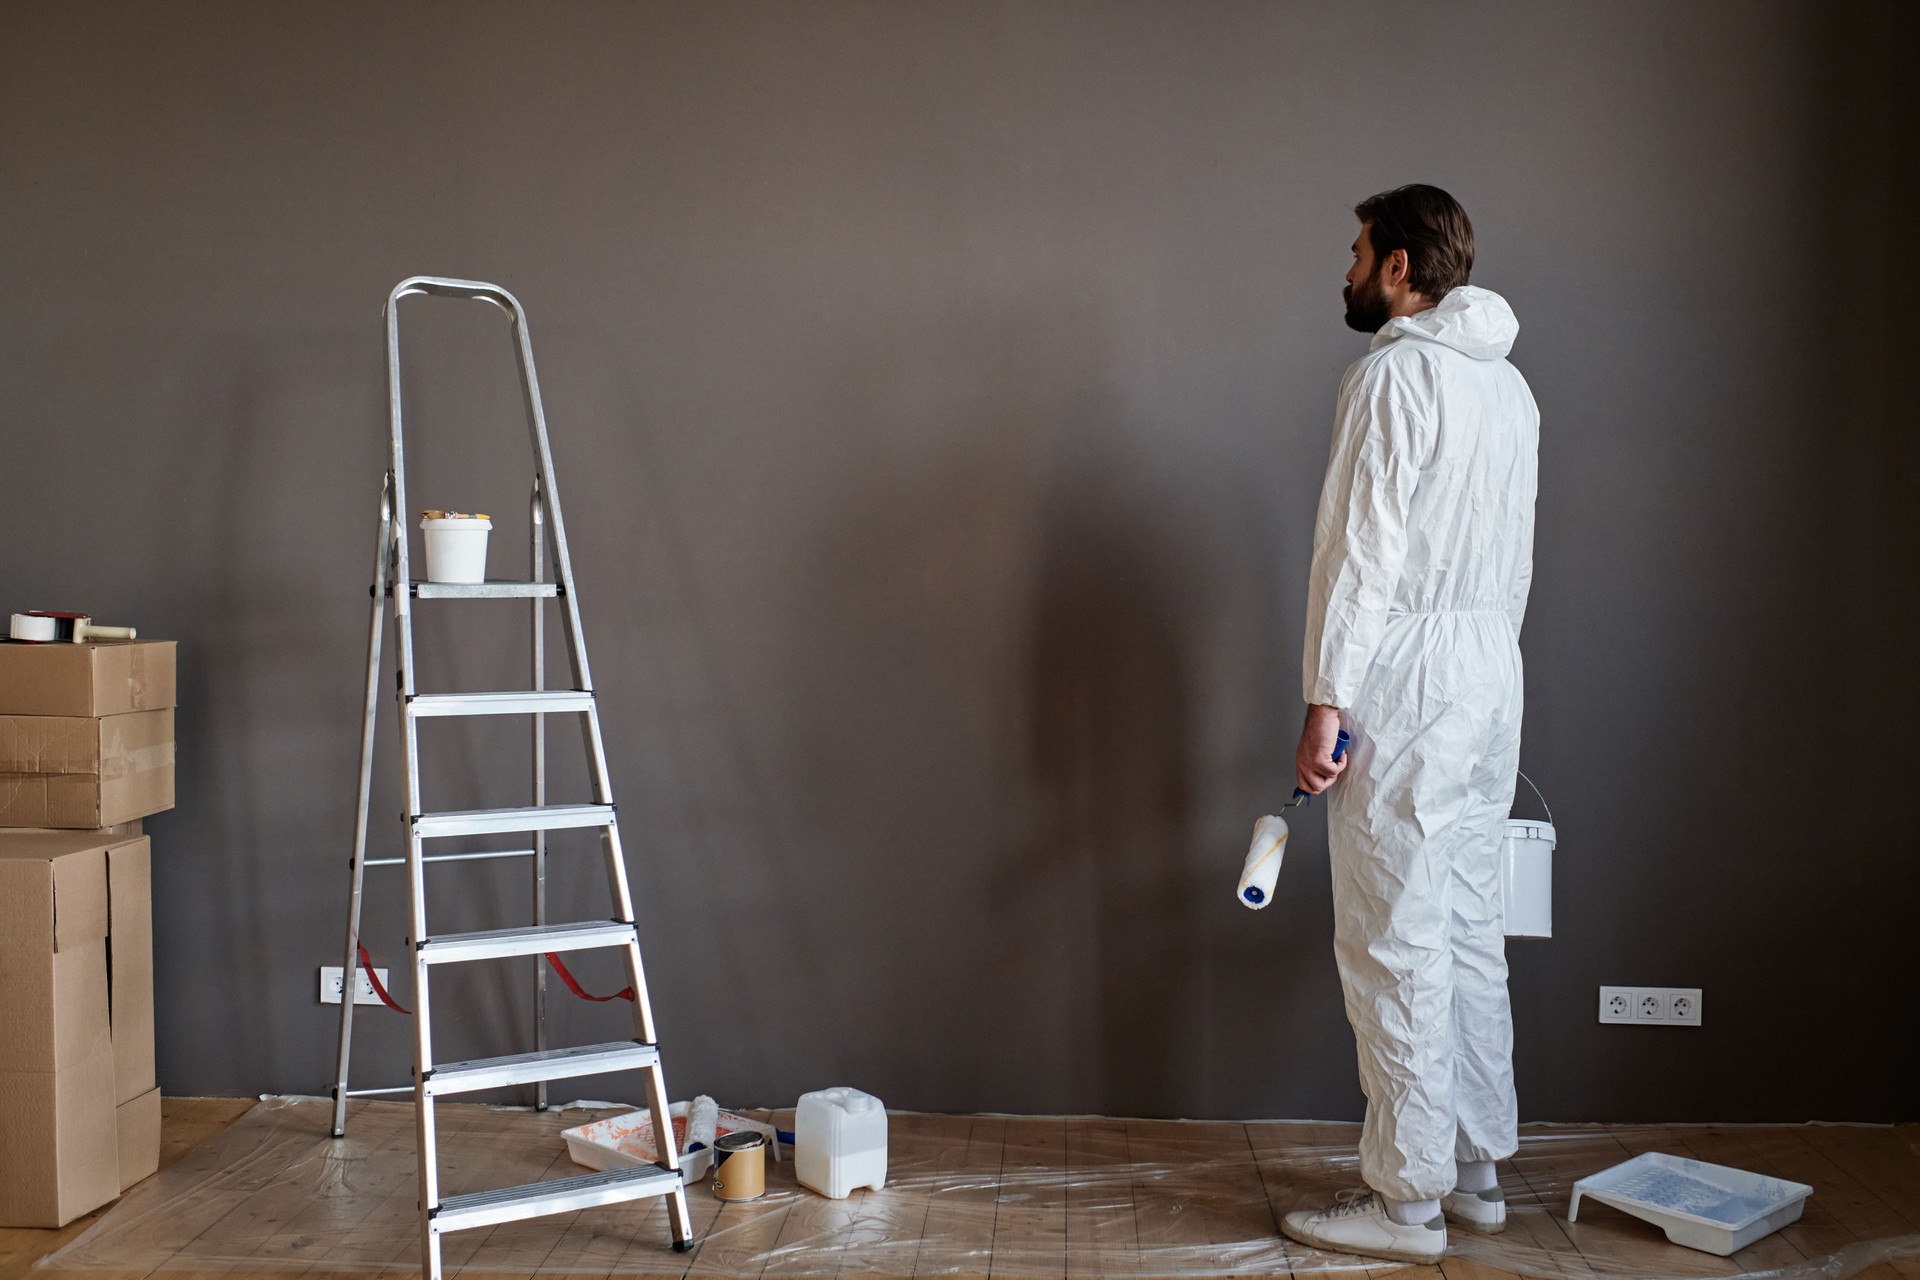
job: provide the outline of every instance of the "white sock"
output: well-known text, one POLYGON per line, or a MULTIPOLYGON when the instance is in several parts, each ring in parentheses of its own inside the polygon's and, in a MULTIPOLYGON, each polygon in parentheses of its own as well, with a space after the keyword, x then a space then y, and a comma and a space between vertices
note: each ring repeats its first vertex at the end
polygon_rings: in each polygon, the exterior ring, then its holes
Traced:
POLYGON ((1494 1161, 1457 1161, 1456 1189, 1470 1193, 1490 1190, 1498 1185, 1494 1161))
POLYGON ((1420 1226, 1429 1222, 1440 1213, 1440 1202, 1435 1199, 1401 1201, 1382 1196, 1381 1200, 1389 1217, 1400 1226, 1420 1226))

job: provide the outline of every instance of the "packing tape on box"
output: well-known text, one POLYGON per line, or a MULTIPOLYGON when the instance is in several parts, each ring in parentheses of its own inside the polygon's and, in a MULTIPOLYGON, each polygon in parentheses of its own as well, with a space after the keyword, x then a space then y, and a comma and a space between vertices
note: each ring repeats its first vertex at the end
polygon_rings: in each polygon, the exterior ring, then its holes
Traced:
POLYGON ((57 619, 50 617, 42 617, 16 613, 11 615, 10 633, 11 639, 25 641, 54 641, 57 635, 57 619))

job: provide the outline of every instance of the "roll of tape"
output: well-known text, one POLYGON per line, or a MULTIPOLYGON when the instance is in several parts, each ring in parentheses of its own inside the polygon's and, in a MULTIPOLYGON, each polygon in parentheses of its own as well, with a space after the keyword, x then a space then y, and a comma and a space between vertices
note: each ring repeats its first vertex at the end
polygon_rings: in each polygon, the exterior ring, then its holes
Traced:
POLYGON ((57 620, 51 617, 39 617, 16 613, 11 615, 10 632, 11 639, 30 641, 52 641, 56 639, 56 626, 57 620))

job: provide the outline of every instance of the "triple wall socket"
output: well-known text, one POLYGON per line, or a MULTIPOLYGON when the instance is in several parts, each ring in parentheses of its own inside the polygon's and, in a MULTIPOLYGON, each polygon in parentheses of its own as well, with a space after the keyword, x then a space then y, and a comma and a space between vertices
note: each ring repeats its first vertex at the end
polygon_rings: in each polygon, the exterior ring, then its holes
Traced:
POLYGON ((1632 1023, 1685 1026, 1701 1026, 1702 990, 1696 988, 1633 987, 1601 986, 1598 1019, 1601 1023, 1632 1023))
MULTIPOLYGON (((319 971, 319 996, 321 1004, 340 1004, 342 999, 343 969, 339 966, 320 966, 319 971)), ((355 969, 356 985, 354 1000, 355 1005, 378 1005, 382 1003, 363 969, 355 969)), ((375 972, 383 986, 389 986, 388 970, 376 967, 375 972)))

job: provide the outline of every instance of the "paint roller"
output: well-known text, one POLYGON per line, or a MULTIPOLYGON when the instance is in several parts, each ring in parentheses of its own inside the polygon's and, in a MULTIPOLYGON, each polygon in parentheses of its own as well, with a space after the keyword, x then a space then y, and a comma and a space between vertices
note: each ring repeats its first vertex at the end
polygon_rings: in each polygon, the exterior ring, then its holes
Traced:
POLYGON ((138 637, 136 628, 107 626, 94 623, 90 615, 84 613, 53 611, 31 611, 11 615, 9 637, 16 641, 39 642, 70 641, 74 643, 105 639, 132 640, 138 637))
MULTIPOLYGON (((1277 815, 1266 815, 1257 822, 1237 890, 1237 899, 1250 909, 1259 910, 1270 904, 1284 856, 1286 842, 1290 833, 1285 819, 1277 815)), ((1342 759, 1351 741, 1349 733, 1343 729, 1338 732, 1332 758, 1336 762, 1342 759)), ((1310 804, 1312 795, 1296 787, 1290 800, 1281 806, 1282 810, 1310 804)))
POLYGON ((718 1122, 718 1108, 714 1099, 706 1095, 699 1095, 690 1104, 685 1133, 685 1147, 682 1155, 691 1155, 698 1151, 711 1149, 716 1141, 718 1122))
POLYGON ((699 1095, 688 1105, 681 1158, 683 1178, 688 1182, 695 1182, 704 1178, 711 1168, 719 1124, 719 1110, 714 1099, 706 1095, 699 1095))

